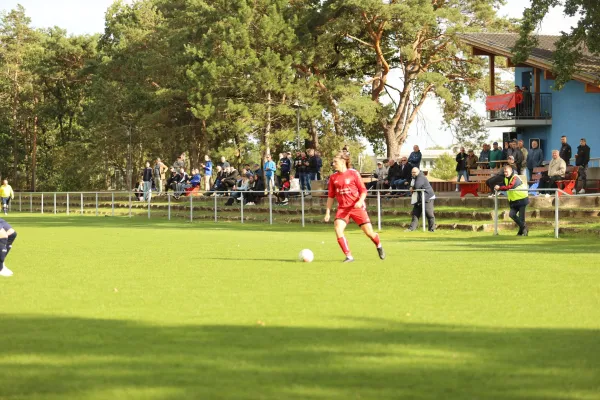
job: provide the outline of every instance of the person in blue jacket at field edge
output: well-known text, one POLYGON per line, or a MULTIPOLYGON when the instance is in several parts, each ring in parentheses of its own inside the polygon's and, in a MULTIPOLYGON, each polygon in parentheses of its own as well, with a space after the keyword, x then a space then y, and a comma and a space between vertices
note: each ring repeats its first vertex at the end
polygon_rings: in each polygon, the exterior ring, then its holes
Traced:
POLYGON ((265 187, 272 193, 274 188, 274 180, 276 169, 276 165, 272 158, 270 154, 266 156, 264 167, 265 175, 266 179, 266 183, 265 187))
POLYGON ((208 192, 209 190, 210 192, 211 182, 212 172, 213 168, 213 164, 209 156, 205 154, 205 163, 201 165, 204 170, 204 190, 208 192))

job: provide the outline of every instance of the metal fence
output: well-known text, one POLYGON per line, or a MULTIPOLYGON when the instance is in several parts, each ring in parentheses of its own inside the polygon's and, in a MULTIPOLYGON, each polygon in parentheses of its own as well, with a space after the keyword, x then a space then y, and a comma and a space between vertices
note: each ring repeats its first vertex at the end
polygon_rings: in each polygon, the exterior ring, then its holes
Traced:
MULTIPOLYGON (((157 212, 157 208, 166 211, 167 220, 171 220, 175 210, 181 211, 182 206, 186 208, 186 214, 190 222, 194 222, 194 211, 203 206, 206 212, 206 206, 210 204, 215 222, 219 222, 219 212, 229 214, 237 208, 226 209, 218 202, 223 199, 230 199, 226 195, 232 193, 219 191, 209 195, 180 197, 172 193, 165 194, 161 196, 151 195, 149 201, 139 201, 135 192, 19 192, 11 203, 10 210, 14 211, 45 214, 63 214, 70 215, 74 213, 84 214, 89 213, 99 216, 101 212, 105 215, 117 216, 116 210, 127 210, 126 215, 131 218, 140 208, 143 203, 149 220, 157 212)), ((244 191, 239 193, 240 199, 235 205, 239 205, 239 219, 242 224, 247 220, 247 211, 251 206, 244 204, 249 195, 262 195, 261 201, 268 205, 269 224, 273 224, 273 213, 276 202, 276 193, 244 191)), ((408 190, 369 190, 369 197, 366 201, 371 205, 376 203, 377 223, 378 230, 382 230, 382 199, 392 195, 404 194, 411 195, 408 190)), ((288 196, 299 204, 300 225, 306 227, 306 205, 307 199, 322 198, 326 197, 327 191, 323 190, 313 190, 308 194, 301 192, 284 192, 288 196)), ((427 230, 425 214, 425 202, 422 202, 421 218, 423 230, 427 230)), ((414 192, 424 192, 422 189, 414 192)))
MULTIPOLYGON (((241 224, 245 223, 252 207, 245 204, 246 197, 258 194, 264 196, 262 200, 268 208, 268 224, 274 224, 274 210, 277 206, 275 193, 245 191, 240 193, 240 201, 232 200, 236 207, 228 208, 222 204, 222 200, 232 198, 224 196, 229 192, 212 192, 214 196, 189 196, 175 200, 173 194, 151 197, 149 201, 138 201, 135 193, 131 192, 35 192, 31 193, 21 192, 17 193, 10 206, 10 211, 46 214, 89 214, 97 216, 101 214, 114 216, 119 215, 131 217, 135 214, 147 214, 147 218, 166 216, 169 221, 173 219, 174 213, 179 218, 184 217, 193 223, 196 212, 203 211, 205 220, 209 215, 211 221, 218 222, 222 218, 236 214, 241 224)), ((384 203, 392 194, 397 195, 401 193, 411 196, 408 190, 371 190, 366 201, 371 208, 375 207, 377 230, 382 230, 384 212, 392 212, 384 203)), ((300 206, 297 211, 299 218, 298 222, 303 228, 307 224, 307 201, 326 198, 326 190, 314 190, 308 195, 302 192, 284 192, 294 201, 293 205, 300 206)), ((570 196, 560 189, 544 189, 544 191, 553 193, 555 217, 554 224, 554 237, 559 238, 560 195, 570 196)), ((498 236, 499 211, 498 192, 494 192, 494 234, 498 236)), ((425 202, 421 202, 421 215, 422 231, 427 231, 425 211, 425 202)), ((576 195, 576 197, 594 197, 598 194, 576 195)), ((522 189, 531 192, 539 192, 539 189, 522 189)), ((323 205, 319 202, 318 206, 321 213, 323 205)))

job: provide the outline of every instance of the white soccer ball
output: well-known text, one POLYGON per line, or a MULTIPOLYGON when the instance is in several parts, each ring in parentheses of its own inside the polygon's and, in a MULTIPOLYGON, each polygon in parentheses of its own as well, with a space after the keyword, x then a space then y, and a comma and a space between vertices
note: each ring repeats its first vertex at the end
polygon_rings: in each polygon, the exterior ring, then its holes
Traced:
POLYGON ((302 250, 301 250, 298 257, 299 259, 299 261, 306 262, 312 262, 314 258, 314 255, 312 251, 308 249, 304 249, 302 250))

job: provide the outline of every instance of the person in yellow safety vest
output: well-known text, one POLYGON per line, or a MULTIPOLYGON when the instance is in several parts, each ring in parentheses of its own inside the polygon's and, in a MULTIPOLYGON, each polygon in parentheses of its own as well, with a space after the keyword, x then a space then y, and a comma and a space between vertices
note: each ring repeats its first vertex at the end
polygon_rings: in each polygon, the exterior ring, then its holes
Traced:
POLYGON ((2 181, 2 185, 0 187, 0 197, 2 202, 2 206, 4 214, 7 215, 8 213, 8 206, 10 202, 10 200, 14 199, 14 192, 11 186, 9 185, 7 180, 6 179, 2 181))
POLYGON ((504 168, 504 185, 502 186, 496 185, 494 189, 497 191, 506 191, 510 209, 509 216, 519 227, 518 236, 528 236, 528 228, 525 222, 525 215, 526 207, 529 203, 528 193, 526 184, 522 182, 520 178, 514 173, 512 166, 506 165, 504 168))

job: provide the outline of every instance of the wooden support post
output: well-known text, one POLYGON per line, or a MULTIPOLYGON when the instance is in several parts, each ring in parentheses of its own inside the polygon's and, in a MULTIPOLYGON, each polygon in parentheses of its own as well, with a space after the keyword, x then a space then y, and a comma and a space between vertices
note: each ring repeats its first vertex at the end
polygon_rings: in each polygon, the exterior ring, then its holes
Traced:
MULTIPOLYGON (((493 54, 489 56, 489 64, 490 86, 490 95, 493 96, 495 95, 495 84, 496 86, 495 77, 495 54, 494 56, 493 54)), ((490 111, 490 119, 494 119, 495 117, 495 111, 490 111)))
POLYGON ((540 92, 540 87, 541 81, 540 83, 541 70, 538 68, 534 68, 534 76, 535 94, 534 115, 535 118, 539 118, 540 114, 540 103, 541 99, 540 92))

